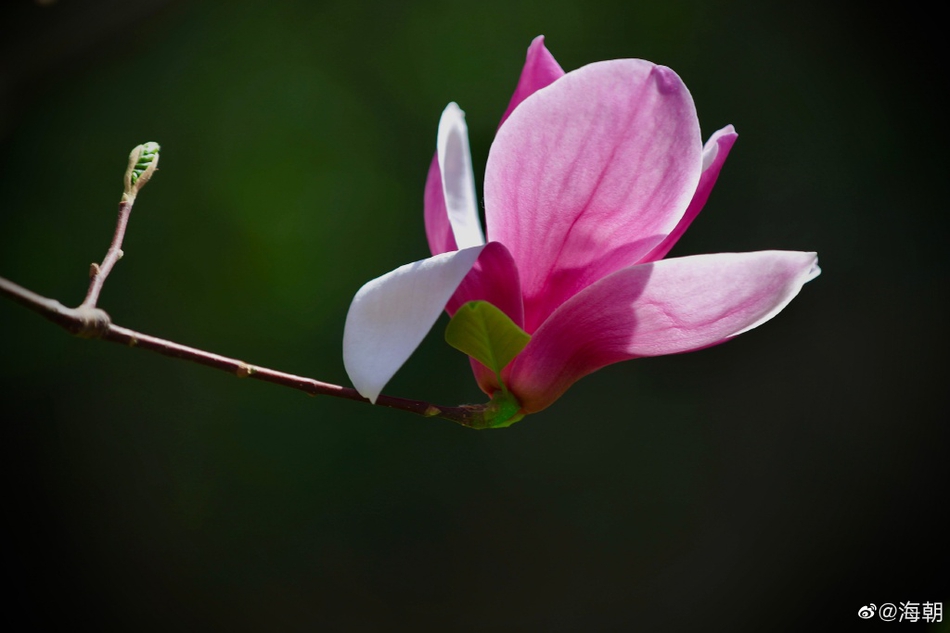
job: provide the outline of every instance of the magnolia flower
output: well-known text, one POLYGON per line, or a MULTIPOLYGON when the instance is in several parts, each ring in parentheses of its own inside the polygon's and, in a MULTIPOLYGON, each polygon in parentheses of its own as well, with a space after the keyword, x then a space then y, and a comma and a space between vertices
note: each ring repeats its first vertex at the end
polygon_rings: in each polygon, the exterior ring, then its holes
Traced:
POLYGON ((344 332, 344 364, 357 390, 372 401, 416 348, 444 309, 452 316, 466 301, 481 300, 496 306, 531 338, 505 367, 493 371, 473 358, 472 367, 480 388, 494 399, 503 395, 514 420, 547 407, 580 378, 611 363, 634 358, 687 352, 715 345, 766 322, 782 310, 819 271, 816 253, 781 251, 715 254, 663 259, 703 207, 737 136, 731 125, 714 133, 704 147, 692 97, 679 77, 668 68, 637 59, 604 60, 565 74, 538 36, 530 46, 520 80, 491 147, 485 173, 484 198, 488 243, 481 232, 464 114, 453 102, 443 111, 425 192, 425 226, 432 257, 408 264, 365 284, 352 300, 344 332))

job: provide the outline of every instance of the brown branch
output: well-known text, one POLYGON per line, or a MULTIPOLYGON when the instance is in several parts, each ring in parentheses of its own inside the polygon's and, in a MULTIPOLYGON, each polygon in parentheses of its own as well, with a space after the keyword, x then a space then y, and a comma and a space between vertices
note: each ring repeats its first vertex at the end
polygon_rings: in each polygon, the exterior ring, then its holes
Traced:
POLYGON ((93 263, 90 268, 90 285, 82 306, 95 308, 102 288, 106 279, 117 261, 123 256, 122 245, 128 221, 134 202, 134 196, 130 199, 120 202, 116 227, 112 241, 106 255, 101 264, 93 263))
MULTIPOLYGON (((57 301, 39 295, 0 276, 0 293, 44 317, 75 335, 87 338, 96 338, 185 360, 226 372, 241 378, 251 378, 302 391, 312 395, 322 395, 369 403, 354 389, 251 364, 241 360, 216 354, 156 337, 113 324, 105 311, 83 305, 76 308, 67 308, 57 301)), ((380 395, 375 404, 428 417, 439 417, 470 428, 485 428, 484 414, 487 405, 471 405, 456 407, 440 407, 427 402, 380 395)))
MULTIPOLYGON (((156 171, 159 157, 157 143, 138 145, 131 153, 125 176, 125 185, 112 242, 101 264, 92 263, 90 270, 90 285, 84 300, 78 308, 67 308, 57 301, 40 295, 0 277, 0 292, 73 334, 85 338, 97 338, 193 362, 230 373, 240 378, 248 377, 303 391, 312 395, 322 395, 369 403, 356 390, 251 364, 114 325, 108 314, 96 306, 104 283, 115 264, 122 256, 122 243, 136 195, 156 171)), ((440 417, 470 428, 488 428, 487 413, 491 405, 465 405, 458 407, 441 407, 425 402, 380 395, 374 404, 429 417, 440 417)))

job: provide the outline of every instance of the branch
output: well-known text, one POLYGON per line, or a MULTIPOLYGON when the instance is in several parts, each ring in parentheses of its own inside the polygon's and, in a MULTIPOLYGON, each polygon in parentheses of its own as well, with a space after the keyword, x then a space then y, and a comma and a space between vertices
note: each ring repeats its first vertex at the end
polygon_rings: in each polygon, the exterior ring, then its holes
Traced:
POLYGON ((116 228, 112 242, 102 263, 98 264, 94 263, 90 265, 90 285, 82 305, 94 309, 105 281, 115 264, 124 254, 121 248, 128 220, 134 200, 120 202, 116 228))
MULTIPOLYGON (((240 378, 252 378, 303 391, 309 394, 335 397, 372 404, 353 389, 247 363, 241 360, 223 356, 156 337, 113 324, 108 314, 96 306, 103 284, 117 261, 122 257, 122 243, 136 195, 157 169, 159 145, 153 143, 137 146, 131 154, 125 177, 125 190, 120 204, 116 228, 109 249, 101 264, 93 263, 90 268, 90 286, 82 305, 70 309, 58 301, 42 296, 0 276, 0 293, 58 325, 72 334, 84 338, 96 338, 151 351, 167 356, 193 362, 229 373, 240 378)), ((426 402, 380 395, 374 404, 429 417, 439 417, 470 428, 488 428, 491 404, 442 407, 426 402)))
MULTIPOLYGON (((84 338, 96 338, 185 360, 226 372, 241 378, 251 378, 299 390, 312 395, 329 396, 368 403, 355 389, 345 387, 252 364, 139 332, 113 324, 107 313, 99 308, 90 308, 83 305, 76 308, 67 308, 57 301, 37 294, 0 276, 0 293, 46 318, 71 333, 84 338)), ((482 428, 485 405, 471 405, 456 407, 440 407, 427 402, 380 395, 375 404, 428 417, 438 417, 472 428, 482 428)))

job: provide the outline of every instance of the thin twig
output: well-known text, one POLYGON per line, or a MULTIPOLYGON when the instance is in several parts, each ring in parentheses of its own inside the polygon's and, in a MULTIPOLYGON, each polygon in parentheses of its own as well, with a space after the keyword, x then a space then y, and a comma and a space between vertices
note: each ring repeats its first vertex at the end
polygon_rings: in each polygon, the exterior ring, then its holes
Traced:
POLYGON ((116 227, 111 244, 101 264, 92 264, 90 270, 90 283, 86 297, 81 305, 90 308, 95 308, 104 283, 115 264, 123 256, 122 245, 128 221, 134 202, 134 197, 120 202, 116 227))
MULTIPOLYGON (((299 390, 312 395, 322 395, 369 403, 354 389, 251 364, 241 360, 216 354, 156 337, 113 324, 104 310, 82 306, 75 308, 67 308, 57 301, 39 295, 0 276, 0 292, 72 333, 87 338, 97 338, 193 362, 229 373, 240 378, 251 378, 299 390)), ((437 406, 427 402, 380 395, 376 405, 397 409, 426 417, 438 417, 472 428, 483 428, 485 405, 450 407, 437 406)))
MULTIPOLYGON (((115 264, 122 256, 122 244, 136 195, 157 169, 160 147, 155 143, 147 143, 132 149, 124 179, 125 185, 112 242, 101 264, 92 263, 90 271, 90 284, 84 301, 76 308, 67 308, 57 301, 38 294, 0 277, 0 292, 73 334, 85 338, 98 338, 201 364, 243 378, 248 377, 303 391, 312 395, 322 395, 369 403, 356 390, 255 365, 124 328, 113 324, 108 314, 96 306, 105 281, 115 264)), ((465 405, 458 407, 440 407, 427 402, 403 399, 380 395, 375 404, 428 417, 440 417, 470 428, 488 428, 488 415, 491 405, 465 405)))

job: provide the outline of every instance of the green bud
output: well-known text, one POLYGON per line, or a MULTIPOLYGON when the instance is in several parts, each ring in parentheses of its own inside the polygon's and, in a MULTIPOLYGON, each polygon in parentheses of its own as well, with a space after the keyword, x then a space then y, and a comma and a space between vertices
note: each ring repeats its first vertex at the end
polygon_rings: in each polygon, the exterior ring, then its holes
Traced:
POLYGON ((159 144, 154 142, 147 142, 141 146, 142 150, 133 168, 130 182, 134 185, 137 181, 153 162, 157 161, 160 148, 159 144))
POLYGON ((160 147, 158 143, 148 142, 134 148, 130 154, 128 167, 125 174, 125 185, 123 200, 129 201, 133 199, 141 188, 145 185, 157 169, 160 147))

